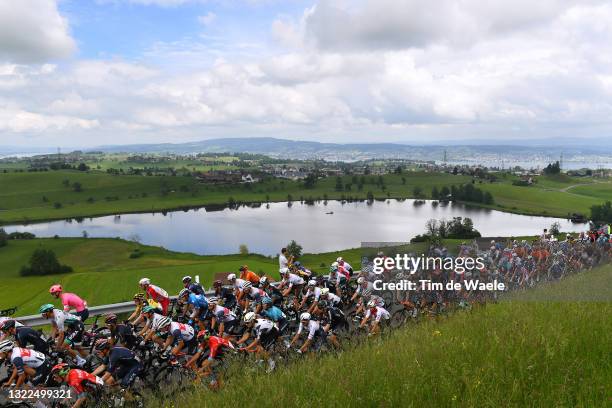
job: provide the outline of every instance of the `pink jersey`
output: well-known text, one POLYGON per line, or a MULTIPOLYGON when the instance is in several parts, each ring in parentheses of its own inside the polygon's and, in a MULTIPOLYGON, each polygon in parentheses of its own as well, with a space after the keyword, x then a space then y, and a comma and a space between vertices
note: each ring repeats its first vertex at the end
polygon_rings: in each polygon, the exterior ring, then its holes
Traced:
POLYGON ((77 295, 72 293, 63 293, 59 296, 64 306, 64 311, 68 311, 72 309, 76 309, 76 312, 80 312, 87 308, 87 303, 77 295))

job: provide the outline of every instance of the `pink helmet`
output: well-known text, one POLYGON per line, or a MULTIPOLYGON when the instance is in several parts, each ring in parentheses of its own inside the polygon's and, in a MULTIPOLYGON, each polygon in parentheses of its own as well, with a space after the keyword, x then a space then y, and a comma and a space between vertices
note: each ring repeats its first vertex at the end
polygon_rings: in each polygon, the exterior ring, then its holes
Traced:
POLYGON ((49 292, 50 294, 61 293, 63 290, 61 285, 57 284, 50 287, 49 292))

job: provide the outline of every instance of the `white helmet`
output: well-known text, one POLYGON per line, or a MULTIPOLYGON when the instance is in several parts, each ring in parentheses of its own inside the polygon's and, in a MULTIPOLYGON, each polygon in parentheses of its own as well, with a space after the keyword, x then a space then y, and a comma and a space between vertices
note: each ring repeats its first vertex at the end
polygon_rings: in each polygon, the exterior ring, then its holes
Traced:
POLYGON ((253 312, 249 312, 244 315, 243 320, 245 323, 249 323, 255 320, 256 316, 257 315, 253 312))
POLYGON ((6 341, 0 342, 0 352, 8 353, 10 351, 14 348, 14 344, 13 342, 9 340, 4 340, 6 341))
POLYGON ((246 281, 242 283, 241 288, 243 290, 244 290, 248 289, 252 287, 252 285, 250 281, 246 281))
POLYGON ((342 257, 338 257, 336 261, 339 263, 343 261, 343 258, 342 257))
POLYGON ((268 282, 268 278, 265 276, 263 277, 261 277, 260 280, 260 285, 263 285, 268 282))
POLYGON ((284 268, 280 268, 279 271, 280 274, 283 275, 289 272, 289 269, 286 267, 282 267, 284 268))
POLYGON ((329 294, 330 290, 329 288, 322 288, 321 291, 320 295, 323 296, 325 296, 329 294))
POLYGON ((374 300, 370 300, 367 305, 368 308, 371 308, 376 307, 376 301, 374 300))
POLYGON ((333 262, 331 265, 331 267, 337 268, 338 266, 338 262, 336 261, 337 262, 333 262))
POLYGON ((365 278, 364 277, 360 277, 357 279, 357 283, 360 284, 364 282, 365 282, 365 278))
POLYGON ((228 281, 230 281, 234 279, 236 279, 236 274, 232 273, 227 276, 228 281))
POLYGON ((140 286, 149 285, 151 282, 149 278, 142 278, 141 280, 140 278, 139 284, 140 286))
POLYGON ((211 305, 217 305, 219 300, 218 299, 217 297, 213 296, 209 298, 208 299, 208 304, 211 305))
POLYGON ((306 312, 305 312, 300 315, 300 320, 302 321, 306 320, 310 320, 311 318, 311 317, 310 313, 306 312))
POLYGON ((308 281, 308 286, 312 286, 312 287, 316 286, 317 282, 316 280, 312 279, 308 281))
POLYGON ((153 329, 157 331, 171 324, 171 320, 169 317, 165 317, 165 316, 158 320, 157 320, 156 324, 153 327, 153 329))

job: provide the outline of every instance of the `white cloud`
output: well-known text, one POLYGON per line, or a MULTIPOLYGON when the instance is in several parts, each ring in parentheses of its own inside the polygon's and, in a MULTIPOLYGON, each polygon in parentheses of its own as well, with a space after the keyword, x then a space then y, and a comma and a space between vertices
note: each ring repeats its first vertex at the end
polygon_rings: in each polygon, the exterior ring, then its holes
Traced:
POLYGON ((66 57, 72 54, 76 48, 75 42, 70 35, 67 21, 59 14, 55 0, 21 0, 17 1, 0 1, 0 62, 3 60, 24 63, 36 63, 66 57))
POLYGON ((198 19, 197 17, 199 23, 205 26, 208 26, 214 22, 217 16, 216 14, 212 12, 208 12, 207 14, 198 16, 198 19))

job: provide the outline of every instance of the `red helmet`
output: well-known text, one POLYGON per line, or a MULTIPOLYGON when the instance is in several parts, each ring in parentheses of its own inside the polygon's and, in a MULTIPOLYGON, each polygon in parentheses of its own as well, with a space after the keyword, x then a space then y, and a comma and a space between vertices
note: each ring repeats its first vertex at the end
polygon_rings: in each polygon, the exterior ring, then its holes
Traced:
POLYGON ((61 377, 65 377, 70 370, 70 369, 69 365, 65 363, 59 363, 52 368, 51 373, 53 375, 57 375, 61 377))
POLYGON ((63 290, 61 285, 57 284, 50 286, 49 292, 50 294, 61 293, 63 290))

